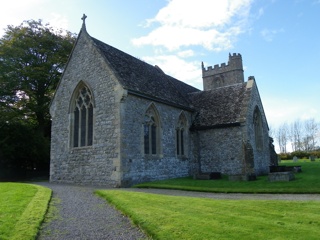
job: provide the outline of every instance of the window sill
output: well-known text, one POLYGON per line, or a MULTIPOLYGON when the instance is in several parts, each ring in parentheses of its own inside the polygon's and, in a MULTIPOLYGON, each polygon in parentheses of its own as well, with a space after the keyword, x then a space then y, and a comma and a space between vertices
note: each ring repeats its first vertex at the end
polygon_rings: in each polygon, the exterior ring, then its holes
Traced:
POLYGON ((177 155, 176 157, 179 159, 184 160, 188 160, 188 157, 185 155, 177 155))
POLYGON ((152 155, 150 154, 144 154, 144 158, 147 159, 159 159, 163 158, 163 155, 159 154, 152 155))
POLYGON ((91 145, 89 146, 75 147, 70 147, 70 152, 73 153, 74 151, 78 152, 76 151, 81 151, 93 148, 93 145, 91 145))

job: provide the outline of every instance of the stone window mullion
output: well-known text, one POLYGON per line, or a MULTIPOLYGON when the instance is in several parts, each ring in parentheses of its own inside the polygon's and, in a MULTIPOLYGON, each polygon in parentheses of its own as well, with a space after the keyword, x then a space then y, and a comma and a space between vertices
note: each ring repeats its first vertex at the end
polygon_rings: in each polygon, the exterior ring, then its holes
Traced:
POLYGON ((143 126, 144 124, 144 154, 148 156, 155 156, 159 155, 161 150, 160 145, 161 139, 160 141, 159 118, 155 106, 152 104, 145 113, 143 126))
POLYGON ((149 131, 148 129, 149 137, 148 135, 149 143, 148 142, 149 149, 149 154, 152 154, 152 128, 150 123, 148 126, 149 131))
POLYGON ((177 125, 176 132, 176 152, 177 156, 181 157, 185 157, 186 155, 187 150, 185 149, 187 148, 186 143, 186 137, 187 137, 185 129, 187 129, 187 122, 186 118, 184 114, 180 114, 177 125))
POLYGON ((88 146, 92 145, 93 137, 93 108, 92 97, 91 93, 87 87, 83 87, 78 90, 78 95, 75 101, 75 105, 73 115, 74 113, 73 120, 73 147, 81 147, 88 146))
POLYGON ((180 155, 180 142, 179 137, 180 139, 179 135, 180 137, 179 130, 180 129, 176 129, 176 141, 177 151, 177 155, 180 155))
POLYGON ((184 134, 183 136, 184 132, 183 129, 180 129, 180 142, 181 146, 180 147, 181 151, 181 155, 184 155, 184 138, 183 140, 184 134))

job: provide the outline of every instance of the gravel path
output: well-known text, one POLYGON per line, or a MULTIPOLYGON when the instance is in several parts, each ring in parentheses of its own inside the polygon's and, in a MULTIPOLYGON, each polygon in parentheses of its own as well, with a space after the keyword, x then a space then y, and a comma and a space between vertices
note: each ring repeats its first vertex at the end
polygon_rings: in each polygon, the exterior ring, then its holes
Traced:
MULTIPOLYGON (((93 194, 94 189, 100 189, 103 187, 96 187, 80 186, 61 184, 44 183, 37 184, 53 189, 52 203, 56 210, 53 218, 49 222, 45 222, 42 226, 38 239, 41 240, 53 239, 57 240, 72 239, 95 239, 93 240, 106 239, 111 240, 115 239, 119 240, 124 239, 147 239, 147 237, 137 228, 131 224, 127 217, 122 215, 116 210, 102 199, 93 194)), ((196 192, 176 190, 156 189, 141 189, 127 188, 122 190, 179 196, 200 197, 204 198, 221 199, 233 199, 272 200, 305 201, 313 200, 314 201, 320 201, 320 194, 241 194, 237 193, 233 194, 213 193, 196 192)))
POLYGON ((146 239, 146 236, 136 227, 131 224, 127 217, 122 215, 105 201, 93 194, 94 188, 88 187, 69 185, 45 183, 38 183, 38 184, 52 189, 53 191, 52 201, 55 208, 53 220, 43 223, 38 238, 40 240, 64 240, 66 239, 71 240, 82 239, 80 240, 91 239, 95 240, 106 239, 111 240, 115 239, 119 240, 138 239, 146 239))

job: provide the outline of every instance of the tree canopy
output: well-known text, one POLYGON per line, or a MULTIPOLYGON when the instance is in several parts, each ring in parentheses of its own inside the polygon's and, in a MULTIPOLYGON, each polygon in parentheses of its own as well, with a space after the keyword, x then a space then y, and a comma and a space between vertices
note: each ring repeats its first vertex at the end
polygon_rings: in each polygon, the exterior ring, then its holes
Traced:
POLYGON ((22 147, 28 145, 24 141, 34 142, 40 142, 49 144, 51 121, 50 122, 49 105, 59 80, 66 64, 76 38, 76 35, 62 29, 56 30, 48 24, 43 24, 41 20, 28 20, 17 26, 10 25, 5 29, 5 33, 0 40, 0 146, 0 164, 6 162, 2 159, 19 162, 23 156, 28 156, 27 159, 39 159, 42 155, 48 163, 49 150, 49 146, 45 146, 32 154, 29 147, 22 147), (19 155, 16 151, 20 149, 12 145, 21 146, 19 155), (38 154, 46 149, 44 154, 38 154), (15 129, 19 129, 19 134, 15 129), (17 145, 17 141, 22 143, 17 145), (8 136, 9 132, 13 133, 8 136), (23 155, 22 151, 26 151, 23 155))

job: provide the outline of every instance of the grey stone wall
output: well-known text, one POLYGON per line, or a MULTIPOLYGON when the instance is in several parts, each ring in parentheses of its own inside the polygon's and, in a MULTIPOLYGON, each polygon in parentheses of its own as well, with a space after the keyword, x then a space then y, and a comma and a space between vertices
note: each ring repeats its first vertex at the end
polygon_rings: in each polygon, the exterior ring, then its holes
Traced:
POLYGON ((270 160, 269 139, 268 127, 266 117, 263 108, 259 93, 255 81, 251 80, 247 84, 251 89, 251 99, 249 99, 247 111, 247 126, 245 132, 246 138, 250 143, 253 149, 254 159, 255 173, 258 175, 267 174, 269 171, 270 160), (260 111, 262 119, 263 131, 263 150, 258 150, 256 146, 255 139, 254 122, 253 118, 254 114, 254 111, 257 106, 260 111))
POLYGON ((220 172, 224 174, 239 174, 243 173, 243 167, 244 155, 242 147, 243 141, 243 131, 241 126, 238 127, 220 128, 202 131, 199 131, 199 147, 201 166, 201 172, 220 172))
POLYGON ((205 92, 206 91, 211 90, 216 88, 230 85, 238 83, 243 83, 244 81, 243 69, 242 58, 240 54, 236 54, 234 53, 233 55, 229 55, 229 59, 228 64, 223 63, 220 65, 216 64, 213 68, 210 65, 206 70, 203 65, 202 67, 203 87, 205 92))
MULTIPOLYGON (((187 152, 186 157, 178 157, 176 154, 176 129, 179 117, 182 110, 156 102, 153 102, 157 109, 160 117, 160 123, 161 127, 160 131, 161 145, 160 156, 144 156, 143 132, 144 114, 152 102, 149 100, 141 98, 129 94, 123 103, 121 114, 121 160, 122 186, 128 186, 137 183, 156 180, 181 177, 190 175, 190 162, 192 147, 190 136, 186 136, 187 152)), ((191 117, 191 113, 184 111, 186 116, 190 126, 191 117)), ((185 132, 189 135, 188 131, 185 132)))
POLYGON ((51 163, 50 164, 50 181, 55 182, 107 185, 116 186, 119 182, 119 177, 115 171, 115 166, 119 165, 119 122, 120 115, 117 100, 117 95, 121 88, 95 48, 89 43, 90 39, 86 37, 86 33, 81 33, 68 65, 60 82, 50 109, 52 117, 51 163), (94 111, 93 146, 76 148, 70 147, 70 140, 72 125, 72 115, 69 108, 73 93, 80 81, 83 81, 90 89, 94 97, 95 106, 94 111))
MULTIPOLYGON (((259 94, 255 84, 251 81, 248 88, 252 93, 248 99, 250 103, 240 117, 249 124, 238 126, 190 132, 189 128, 192 121, 192 112, 183 111, 189 123, 186 130, 185 147, 186 156, 176 156, 176 129, 182 109, 152 101, 146 98, 139 97, 123 89, 88 35, 84 30, 80 35, 67 67, 60 82, 50 109, 52 120, 51 159, 50 168, 50 181, 57 182, 99 185, 103 185, 112 187, 127 186, 142 182, 187 176, 199 172, 221 172, 225 174, 243 174, 245 170, 245 146, 252 146, 255 170, 257 174, 267 173, 269 164, 269 141, 267 124, 259 94), (94 98, 93 141, 93 146, 73 148, 70 142, 73 116, 71 107, 74 93, 80 83, 87 84, 94 98), (156 156, 145 156, 144 151, 143 127, 145 112, 152 102, 156 107, 160 118, 160 153, 156 156), (253 113, 256 105, 263 116, 264 147, 260 152, 256 149, 254 136, 253 113)), ((230 74, 243 75, 241 55, 233 55, 228 66, 215 67, 217 71, 228 67, 230 74)))

